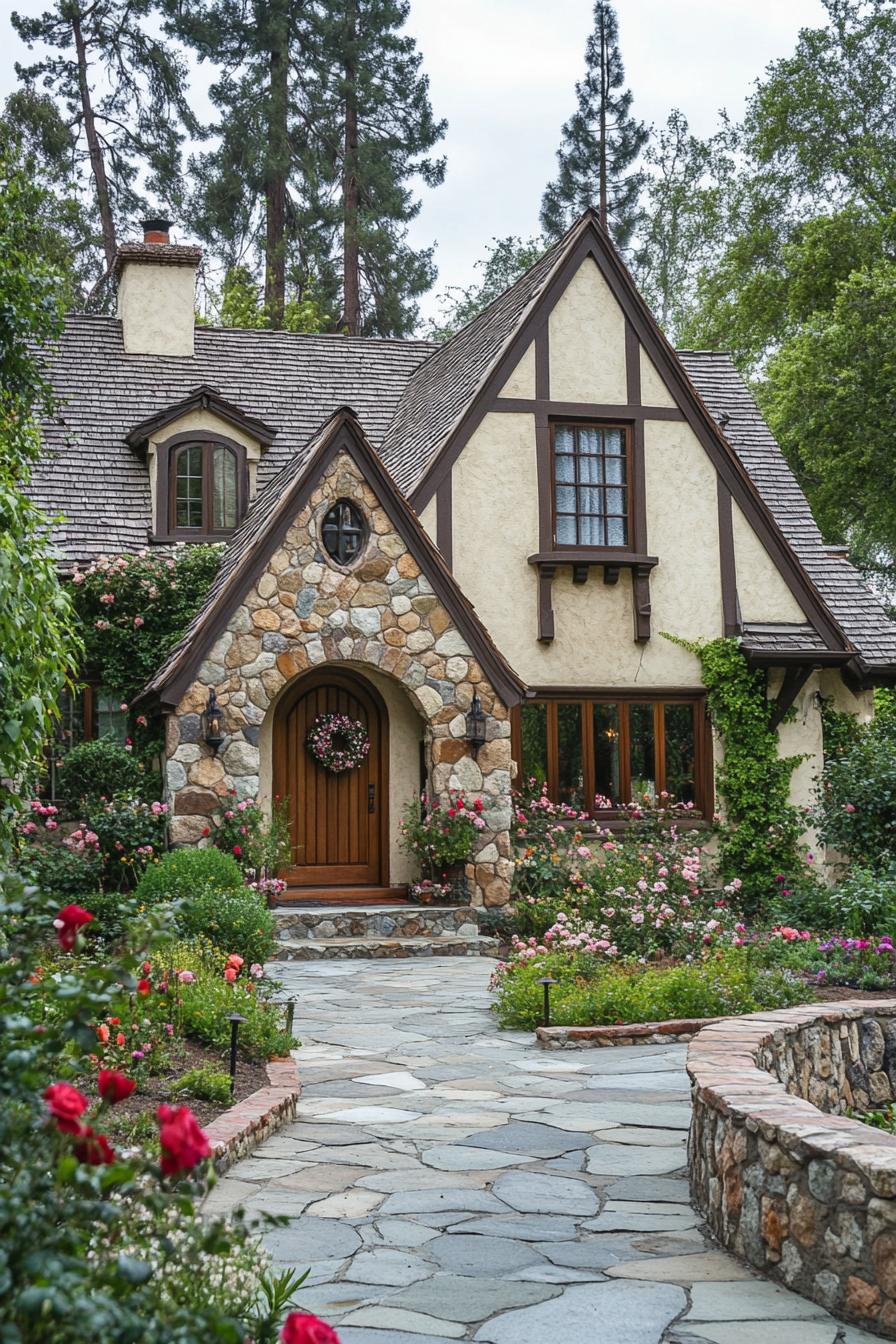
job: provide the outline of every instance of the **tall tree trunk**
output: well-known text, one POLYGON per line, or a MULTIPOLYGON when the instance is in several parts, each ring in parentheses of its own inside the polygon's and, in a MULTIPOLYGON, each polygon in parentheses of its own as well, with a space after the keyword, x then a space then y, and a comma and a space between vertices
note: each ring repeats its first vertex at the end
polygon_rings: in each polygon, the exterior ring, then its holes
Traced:
POLYGON ((361 327, 359 245, 358 122, 356 75, 357 16, 355 0, 348 0, 346 55, 344 67, 345 87, 345 109, 343 183, 343 315, 348 334, 359 335, 361 327))
POLYGON ((103 244, 107 270, 111 271, 117 248, 116 234, 103 155, 97 132, 88 79, 88 68, 86 50, 81 23, 80 10, 76 10, 71 22, 76 51, 79 89, 83 119, 102 230, 103 244))
POLYGON ((285 274, 286 268, 285 247, 286 189, 289 155, 288 132, 288 85, 289 67, 287 16, 281 12, 271 32, 271 47, 269 55, 269 117, 265 193, 266 210, 265 273, 265 308, 271 327, 282 328, 285 304, 285 274))
POLYGON ((600 76, 599 155, 599 220, 604 229, 608 229, 607 176, 607 130, 606 126, 607 104, 609 91, 608 52, 605 13, 601 8, 600 17, 600 52, 601 72, 600 76))

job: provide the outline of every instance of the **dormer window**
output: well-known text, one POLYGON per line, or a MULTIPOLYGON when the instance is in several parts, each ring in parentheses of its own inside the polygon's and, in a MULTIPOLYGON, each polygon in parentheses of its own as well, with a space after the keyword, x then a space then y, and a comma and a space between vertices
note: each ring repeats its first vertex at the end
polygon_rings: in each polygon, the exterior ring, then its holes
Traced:
POLYGON ((171 531, 175 533, 187 532, 209 535, 233 532, 239 520, 239 464, 236 451, 229 446, 212 441, 184 443, 172 451, 171 490, 172 494, 171 531))
POLYGON ((184 433, 160 444, 158 450, 158 538, 187 541, 215 540, 230 536, 245 514, 248 500, 247 452, 241 444, 222 436, 184 433))
POLYGON ((553 445, 554 475, 554 537, 556 547, 600 547, 622 549, 629 547, 630 527, 630 481, 628 431, 625 426, 561 423, 554 426, 553 445))

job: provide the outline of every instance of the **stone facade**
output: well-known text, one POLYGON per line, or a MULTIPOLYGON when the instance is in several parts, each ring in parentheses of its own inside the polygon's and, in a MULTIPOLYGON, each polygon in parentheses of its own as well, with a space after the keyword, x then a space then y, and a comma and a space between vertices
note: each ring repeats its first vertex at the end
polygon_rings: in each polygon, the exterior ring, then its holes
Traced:
POLYGON ((844 1110, 886 1104, 896 1096, 896 1002, 868 1002, 799 1008, 724 1021, 703 1030, 689 1048, 688 1068, 693 1086, 694 1117, 688 1142, 693 1199, 722 1243, 762 1271, 842 1317, 888 1338, 896 1339, 896 1137, 844 1116, 844 1110))
MULTIPOLYGON (((484 673, 452 615, 439 598, 390 517, 347 452, 338 453, 248 592, 234 593, 232 615, 166 724, 166 783, 172 811, 171 837, 174 844, 196 843, 230 789, 240 797, 257 796, 270 772, 271 717, 281 692, 305 672, 329 663, 388 675, 403 687, 419 716, 432 794, 445 801, 449 789, 464 788, 469 798, 482 797, 486 827, 468 873, 474 905, 497 906, 508 902, 510 881, 511 753, 509 712, 484 673), (319 543, 320 522, 332 504, 341 497, 355 500, 369 521, 369 536, 361 557, 348 567, 338 566, 319 543), (202 740, 200 717, 212 687, 225 711, 227 736, 216 754, 202 740), (486 715, 486 741, 474 760, 466 740, 466 714, 476 693, 486 715)), ((389 818, 394 830, 400 818, 389 818)))

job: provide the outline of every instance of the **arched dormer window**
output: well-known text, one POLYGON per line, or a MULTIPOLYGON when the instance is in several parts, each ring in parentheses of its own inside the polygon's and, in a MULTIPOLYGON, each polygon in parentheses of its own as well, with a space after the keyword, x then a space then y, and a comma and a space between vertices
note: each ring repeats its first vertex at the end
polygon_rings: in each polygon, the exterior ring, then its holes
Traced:
POLYGON ((182 434, 160 446, 159 503, 164 507, 167 518, 167 536, 181 540, 215 539, 231 535, 247 510, 248 480, 245 448, 233 440, 218 436, 199 434, 182 434))

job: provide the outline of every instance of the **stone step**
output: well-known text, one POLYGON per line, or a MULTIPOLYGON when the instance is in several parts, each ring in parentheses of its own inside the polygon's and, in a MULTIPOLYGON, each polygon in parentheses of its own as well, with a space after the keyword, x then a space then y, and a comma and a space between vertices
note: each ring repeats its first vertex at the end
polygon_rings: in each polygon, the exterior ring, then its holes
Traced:
POLYGON ((492 938, 426 937, 403 938, 348 938, 306 939, 299 941, 281 940, 271 961, 300 961, 348 959, 390 959, 444 956, 496 956, 498 943, 492 938))
POLYGON ((424 936, 475 938, 479 932, 475 911, 469 906, 425 906, 402 905, 361 907, 332 905, 328 907, 279 906, 274 910, 279 937, 288 941, 315 940, 385 938, 403 939, 424 936))

